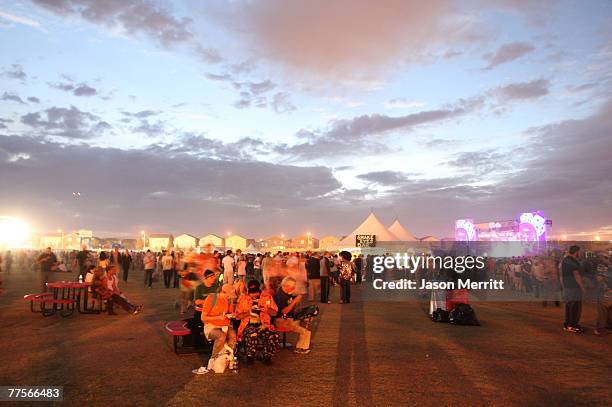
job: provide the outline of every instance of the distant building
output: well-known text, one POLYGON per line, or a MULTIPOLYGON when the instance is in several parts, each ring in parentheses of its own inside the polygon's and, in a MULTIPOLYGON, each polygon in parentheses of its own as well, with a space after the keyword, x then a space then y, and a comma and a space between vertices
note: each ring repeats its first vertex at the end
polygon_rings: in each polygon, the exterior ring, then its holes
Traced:
POLYGON ((63 244, 63 233, 51 233, 49 234, 44 234, 40 236, 40 248, 45 248, 50 247, 55 250, 62 248, 63 244))
POLYGON ((289 245, 290 241, 282 236, 271 236, 259 242, 259 248, 263 251, 270 251, 270 252, 274 251, 285 250, 289 245))
POLYGON ((224 249, 225 247, 225 239, 221 237, 214 234, 210 234, 205 236, 204 236, 199 239, 199 247, 203 247, 208 244, 212 244, 218 249, 224 249))
POLYGON ((301 235, 291 239, 291 243, 290 247, 293 249, 305 250, 314 249, 318 249, 319 245, 319 240, 311 235, 301 235))
POLYGON ((167 249, 173 247, 173 236, 170 234, 152 234, 148 236, 149 243, 148 247, 153 250, 158 250, 167 249))
POLYGON ((248 245, 249 243, 248 239, 245 238, 239 235, 230 235, 232 236, 228 236, 225 240, 225 247, 226 251, 231 249, 233 251, 240 250, 244 251, 248 245))
POLYGON ((327 235, 329 236, 322 237, 319 241, 319 248, 322 250, 333 250, 334 247, 338 245, 341 239, 339 237, 331 235, 327 235))
POLYGON ((175 248, 184 249, 192 249, 198 247, 199 239, 196 237, 192 235, 188 234, 181 234, 175 238, 173 243, 175 248))

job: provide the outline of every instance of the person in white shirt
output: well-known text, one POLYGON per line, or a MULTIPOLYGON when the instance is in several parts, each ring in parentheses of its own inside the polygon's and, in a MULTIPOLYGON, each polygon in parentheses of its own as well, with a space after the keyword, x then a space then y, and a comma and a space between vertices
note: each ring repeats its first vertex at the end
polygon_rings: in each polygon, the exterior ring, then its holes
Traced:
POLYGON ((223 258, 222 263, 224 272, 223 277, 223 284, 233 284, 234 280, 234 259, 231 250, 228 250, 225 257, 223 258))
POLYGON ((164 285, 166 288, 170 288, 170 283, 174 266, 174 259, 172 255, 171 255, 169 251, 164 251, 164 254, 161 260, 164 280, 164 285))

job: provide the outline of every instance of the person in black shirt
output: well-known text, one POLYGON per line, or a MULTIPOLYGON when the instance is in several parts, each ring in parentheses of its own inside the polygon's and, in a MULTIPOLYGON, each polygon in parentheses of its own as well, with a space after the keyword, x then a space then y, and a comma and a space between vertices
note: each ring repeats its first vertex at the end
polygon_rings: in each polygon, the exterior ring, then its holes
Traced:
POLYGON ((580 247, 574 245, 569 248, 568 255, 562 260, 561 269, 561 279, 565 304, 565 314, 564 329, 566 332, 579 333, 585 332, 579 324, 582 308, 582 300, 585 288, 581 274, 580 275, 581 266, 578 259, 580 255, 580 247))
POLYGON ((301 295, 295 296, 291 293, 295 292, 296 280, 292 277, 288 276, 283 279, 280 287, 274 297, 274 301, 278 307, 278 316, 275 322, 276 326, 289 332, 293 332, 298 333, 299 337, 294 352, 298 354, 308 354, 310 351, 310 342, 311 332, 300 324, 300 321, 293 319, 295 307, 303 300, 301 295))

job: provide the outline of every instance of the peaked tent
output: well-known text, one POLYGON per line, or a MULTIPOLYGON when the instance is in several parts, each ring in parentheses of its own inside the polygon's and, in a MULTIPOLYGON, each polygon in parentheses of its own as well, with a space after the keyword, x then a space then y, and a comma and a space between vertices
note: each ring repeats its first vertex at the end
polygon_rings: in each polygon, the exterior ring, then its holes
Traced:
POLYGON ((403 241, 417 241, 417 239, 401 225, 401 223, 396 219, 393 223, 388 229, 389 231, 403 241))
POLYGON ((355 241, 356 235, 365 234, 371 234, 376 235, 376 241, 399 241, 400 239, 387 229, 372 212, 371 212, 367 218, 354 230, 347 236, 338 243, 338 246, 349 247, 354 247, 356 243, 355 241))
POLYGON ((259 250, 251 243, 245 250, 246 253, 251 254, 255 254, 259 253, 259 250))

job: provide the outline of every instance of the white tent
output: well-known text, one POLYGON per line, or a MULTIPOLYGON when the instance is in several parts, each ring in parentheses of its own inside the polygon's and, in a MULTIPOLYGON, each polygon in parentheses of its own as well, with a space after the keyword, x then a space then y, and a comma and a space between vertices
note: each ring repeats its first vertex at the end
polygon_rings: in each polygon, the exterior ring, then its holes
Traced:
POLYGON ((338 243, 338 246, 345 247, 354 247, 356 243, 356 235, 376 235, 376 241, 399 241, 400 239, 387 229, 372 212, 371 212, 367 218, 354 230, 347 236, 338 243))
POLYGON ((255 254, 259 252, 259 250, 251 243, 247 248, 246 246, 245 252, 249 254, 255 254))
POLYGON ((400 241, 417 241, 417 239, 408 231, 403 227, 397 218, 393 223, 388 229, 391 233, 398 237, 400 241))

